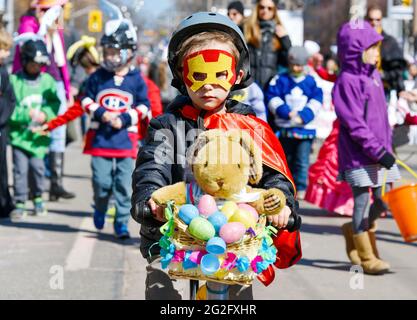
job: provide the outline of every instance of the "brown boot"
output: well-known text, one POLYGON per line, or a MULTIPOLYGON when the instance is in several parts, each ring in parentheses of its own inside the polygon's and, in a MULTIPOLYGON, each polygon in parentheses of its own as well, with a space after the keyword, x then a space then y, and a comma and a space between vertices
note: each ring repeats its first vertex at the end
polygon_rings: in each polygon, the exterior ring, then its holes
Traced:
POLYGON ((368 232, 362 232, 362 233, 354 235, 353 236, 354 243, 361 261, 361 265, 365 273, 373 275, 386 273, 389 269, 389 265, 385 262, 379 259, 377 259, 373 253, 371 244, 368 232))
POLYGON ((353 265, 360 265, 361 263, 359 256, 354 244, 353 239, 353 233, 352 222, 350 222, 342 225, 342 231, 345 238, 347 255, 349 259, 353 265))

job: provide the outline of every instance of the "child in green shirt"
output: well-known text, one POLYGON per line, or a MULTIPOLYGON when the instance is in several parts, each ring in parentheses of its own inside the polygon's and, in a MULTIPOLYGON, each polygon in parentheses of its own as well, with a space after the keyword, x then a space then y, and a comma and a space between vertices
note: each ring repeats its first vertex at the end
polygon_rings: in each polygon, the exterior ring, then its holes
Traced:
POLYGON ((50 143, 49 136, 40 134, 33 130, 56 116, 60 105, 60 101, 57 95, 55 80, 48 73, 41 73, 41 68, 49 63, 49 58, 45 44, 41 39, 26 40, 20 48, 23 71, 9 77, 16 97, 16 107, 9 121, 9 134, 13 155, 14 197, 16 204, 16 208, 11 215, 12 219, 18 219, 23 217, 27 214, 25 204, 28 197, 28 175, 30 172, 33 176, 32 194, 34 195, 35 215, 45 215, 47 212, 42 199, 44 179, 44 159, 50 143))

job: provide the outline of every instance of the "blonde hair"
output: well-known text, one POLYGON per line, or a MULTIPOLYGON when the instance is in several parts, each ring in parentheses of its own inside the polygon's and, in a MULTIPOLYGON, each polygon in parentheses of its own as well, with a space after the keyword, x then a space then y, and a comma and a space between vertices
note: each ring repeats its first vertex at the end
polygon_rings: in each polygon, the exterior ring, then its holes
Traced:
POLYGON ((207 31, 196 34, 187 39, 180 45, 178 50, 176 54, 178 58, 176 68, 177 75, 181 76, 183 60, 193 49, 201 47, 213 41, 216 41, 222 43, 226 43, 230 45, 231 53, 238 62, 240 55, 235 43, 233 36, 225 32, 219 31, 215 31, 207 31))
POLYGON ((0 49, 6 50, 10 50, 13 44, 13 41, 11 36, 4 28, 0 28, 0 49))
MULTIPOLYGON (((261 46, 261 42, 262 36, 260 27, 259 22, 259 8, 261 4, 257 3, 251 15, 247 20, 244 25, 244 34, 248 44, 258 48, 261 46)), ((275 36, 272 41, 273 49, 278 51, 281 47, 281 45, 278 38, 275 36)), ((277 25, 282 25, 281 20, 280 20, 276 6, 275 7, 273 20, 275 21, 277 25)))

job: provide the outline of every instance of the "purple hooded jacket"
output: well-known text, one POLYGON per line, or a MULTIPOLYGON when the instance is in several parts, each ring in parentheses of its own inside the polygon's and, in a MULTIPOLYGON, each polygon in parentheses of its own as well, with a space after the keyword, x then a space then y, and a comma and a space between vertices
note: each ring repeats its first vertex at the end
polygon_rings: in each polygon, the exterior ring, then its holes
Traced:
POLYGON ((387 152, 392 153, 391 141, 392 137, 392 131, 389 124, 387 107, 383 86, 379 72, 375 67, 362 62, 362 54, 367 49, 383 39, 372 27, 368 22, 363 21, 361 26, 347 23, 342 26, 338 33, 338 54, 341 65, 341 72, 335 84, 333 91, 333 100, 336 112, 341 124, 338 144, 339 160, 339 172, 343 172, 349 169, 359 168, 369 165, 378 163, 387 152))

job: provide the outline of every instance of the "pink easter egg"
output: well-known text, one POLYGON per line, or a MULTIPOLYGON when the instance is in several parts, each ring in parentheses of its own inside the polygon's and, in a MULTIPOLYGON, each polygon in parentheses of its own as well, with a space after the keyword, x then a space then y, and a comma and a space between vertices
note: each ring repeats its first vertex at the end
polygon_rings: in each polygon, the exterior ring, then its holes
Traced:
POLYGON ((218 210, 215 199, 212 196, 208 195, 203 195, 200 200, 198 204, 198 208, 200 215, 201 215, 207 218, 208 217, 214 213, 218 211, 218 210))
POLYGON ((259 217, 258 213, 255 208, 245 203, 240 203, 239 202, 238 207, 251 213, 255 219, 256 223, 258 221, 259 217))
POLYGON ((242 238, 246 231, 246 228, 242 223, 238 222, 229 222, 221 227, 219 234, 222 239, 228 244, 233 243, 238 241, 242 238))

